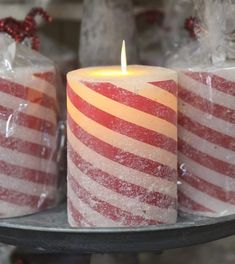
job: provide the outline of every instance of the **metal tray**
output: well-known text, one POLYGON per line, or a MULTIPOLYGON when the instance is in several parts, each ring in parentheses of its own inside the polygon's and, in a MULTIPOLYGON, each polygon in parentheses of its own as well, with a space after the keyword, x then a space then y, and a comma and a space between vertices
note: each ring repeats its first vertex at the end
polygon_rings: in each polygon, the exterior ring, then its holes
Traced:
POLYGON ((164 225, 147 227, 133 228, 82 228, 76 229, 69 227, 67 222, 66 205, 64 204, 59 207, 36 214, 24 217, 0 220, 0 242, 34 250, 39 250, 54 253, 74 253, 78 254, 95 253, 128 252, 153 251, 160 251, 168 249, 188 246, 201 243, 207 242, 235 234, 235 215, 233 215, 217 218, 199 218, 196 220, 184 217, 179 217, 177 223, 173 225, 164 225))

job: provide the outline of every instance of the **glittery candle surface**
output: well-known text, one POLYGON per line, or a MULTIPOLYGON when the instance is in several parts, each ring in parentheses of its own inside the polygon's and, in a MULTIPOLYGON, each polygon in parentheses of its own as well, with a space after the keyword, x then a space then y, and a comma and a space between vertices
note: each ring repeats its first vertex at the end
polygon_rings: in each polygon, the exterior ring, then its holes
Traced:
POLYGON ((235 213, 235 76, 234 78, 235 69, 231 67, 232 68, 210 69, 206 71, 183 71, 179 72, 179 111, 178 122, 179 144, 179 202, 180 210, 187 213, 199 215, 216 217, 235 213))
POLYGON ((118 67, 102 67, 82 69, 68 73, 67 100, 68 122, 68 217, 70 225, 76 227, 114 227, 154 225, 164 223, 175 223, 177 214, 176 208, 177 200, 177 190, 176 186, 177 176, 177 129, 176 124, 177 114, 177 77, 176 72, 162 68, 139 66, 129 66, 127 74, 122 74, 118 67))

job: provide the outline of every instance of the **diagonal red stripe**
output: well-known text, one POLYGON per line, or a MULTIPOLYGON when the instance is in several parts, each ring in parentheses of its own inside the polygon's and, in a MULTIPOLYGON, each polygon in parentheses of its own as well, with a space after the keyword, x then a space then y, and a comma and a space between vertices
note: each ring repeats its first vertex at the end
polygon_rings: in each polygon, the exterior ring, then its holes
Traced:
POLYGON ((142 187, 128 182, 117 178, 95 167, 90 163, 84 160, 79 154, 75 152, 69 143, 68 152, 69 156, 74 164, 78 167, 81 172, 93 180, 97 182, 103 186, 111 190, 120 194, 131 198, 135 198, 141 202, 145 203, 162 208, 176 208, 176 199, 158 192, 149 191, 142 187))
POLYGON ((234 178, 235 178, 235 166, 231 164, 218 159, 211 156, 196 149, 181 139, 179 139, 178 150, 186 156, 191 159, 195 161, 201 165, 206 167, 212 170, 228 176, 234 178))
POLYGON ((222 92, 230 95, 235 96, 235 82, 227 80, 222 77, 219 76, 212 73, 206 72, 191 72, 187 71, 189 72, 184 72, 184 74, 199 82, 203 83, 203 84, 218 90, 222 92))
POLYGON ((55 186, 57 182, 57 175, 52 174, 37 170, 31 169, 25 167, 12 164, 8 163, 4 161, 0 160, 0 173, 9 176, 13 177, 12 179, 13 181, 13 178, 17 178, 36 183, 42 184, 55 186))
POLYGON ((75 180, 71 174, 69 174, 68 182, 73 190, 81 200, 85 203, 91 208, 104 216, 113 220, 114 221, 119 222, 124 225, 130 226, 151 225, 155 225, 161 222, 151 219, 146 219, 142 216, 134 215, 127 211, 123 210, 108 203, 99 199, 90 193, 85 189, 75 180))
POLYGON ((208 195, 227 203, 234 204, 235 204, 235 192, 233 191, 227 191, 220 187, 215 185, 214 184, 203 179, 199 177, 188 171, 189 172, 184 172, 182 176, 180 172, 179 175, 179 177, 183 179, 185 182, 204 193, 208 194, 208 195))
POLYGON ((105 157, 123 165, 148 174, 152 175, 156 177, 160 177, 175 182, 177 177, 177 171, 157 162, 151 160, 146 158, 144 158, 115 147, 91 135, 84 130, 73 120, 68 113, 68 124, 71 130, 76 137, 84 144, 96 152, 105 157))
POLYGON ((191 119, 185 115, 181 112, 179 112, 178 115, 178 124, 180 125, 194 134, 212 143, 234 151, 235 151, 235 138, 232 137, 225 134, 223 134, 217 131, 203 125, 191 119))
POLYGON ((212 209, 207 208, 204 206, 198 203, 191 199, 179 190, 178 191, 178 198, 179 204, 183 207, 193 211, 206 212, 215 212, 211 210, 212 209))
POLYGON ((51 109, 56 109, 56 103, 55 99, 51 97, 46 94, 28 87, 13 82, 6 79, 4 79, 0 78, 0 91, 10 95, 13 96, 29 101, 33 103, 38 104, 51 109))
POLYGON ((100 82, 94 83, 96 82, 89 82, 85 81, 87 82, 81 82, 87 87, 92 90, 105 96, 120 103, 136 109, 147 113, 152 115, 163 119, 175 125, 176 125, 177 119, 177 115, 175 111, 168 107, 145 97, 116 86, 111 83, 100 82))
POLYGON ((42 132, 46 134, 55 135, 56 129, 55 125, 51 122, 19 111, 13 111, 15 110, 0 105, 0 110, 1 116, 0 114, 0 119, 7 121, 11 121, 10 120, 11 117, 13 122, 18 125, 26 127, 32 129, 42 132))
POLYGON ((174 140, 162 134, 156 132, 134 124, 126 121, 103 111, 88 103, 80 97, 70 88, 67 91, 69 97, 74 106, 81 112, 88 117, 102 125, 112 130, 122 134, 143 142, 169 151, 175 154, 177 151, 177 142, 174 140))
POLYGON ((175 96, 177 96, 177 85, 175 81, 171 80, 166 80, 162 81, 158 81, 152 82, 149 83, 160 88, 167 91, 175 96))
POLYGON ((83 216, 73 205, 69 198, 68 198, 67 202, 68 206, 68 210, 71 215, 78 225, 82 226, 84 225, 83 223, 87 224, 86 225, 86 226, 93 227, 95 226, 85 218, 83 216))
POLYGON ((0 186, 0 200, 20 206, 27 206, 33 208, 35 208, 39 210, 47 208, 50 206, 52 206, 54 204, 54 200, 47 198, 43 198, 40 196, 26 194, 18 191, 14 190, 7 189, 0 186))
POLYGON ((231 109, 215 103, 213 103, 182 87, 180 87, 179 90, 179 96, 183 101, 188 103, 198 109, 205 112, 210 114, 216 117, 224 120, 233 124, 235 124, 235 111, 231 109))
POLYGON ((34 143, 27 141, 22 140, 18 138, 12 137, 7 137, 4 135, 0 133, 0 146, 5 148, 17 151, 21 153, 29 154, 29 155, 41 158, 43 159, 47 159, 52 158, 52 151, 50 148, 34 143))
POLYGON ((46 81, 54 86, 56 83, 56 76, 55 72, 50 72, 51 71, 47 72, 42 72, 34 73, 34 77, 35 76, 42 79, 46 81))

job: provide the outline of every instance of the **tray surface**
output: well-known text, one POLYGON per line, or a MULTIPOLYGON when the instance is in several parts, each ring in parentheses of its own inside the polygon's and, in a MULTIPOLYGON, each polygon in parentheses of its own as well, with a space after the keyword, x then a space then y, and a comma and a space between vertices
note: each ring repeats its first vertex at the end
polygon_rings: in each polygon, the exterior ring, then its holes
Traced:
POLYGON ((69 227, 67 222, 66 205, 64 204, 59 207, 36 214, 28 216, 9 219, 4 219, 0 220, 0 242, 38 250, 44 250, 48 252, 79 253, 91 253, 100 252, 100 253, 117 252, 159 251, 174 248, 188 246, 195 244, 207 242, 235 234, 235 215, 226 216, 218 218, 199 218, 195 219, 183 217, 178 217, 178 222, 173 225, 163 225, 146 227, 132 228, 81 228, 77 229, 69 227))

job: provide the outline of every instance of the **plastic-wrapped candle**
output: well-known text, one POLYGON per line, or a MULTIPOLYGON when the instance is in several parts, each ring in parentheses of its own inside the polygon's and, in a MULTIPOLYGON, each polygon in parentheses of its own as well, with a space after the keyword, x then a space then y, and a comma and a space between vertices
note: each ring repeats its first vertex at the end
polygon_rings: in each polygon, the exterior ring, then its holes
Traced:
POLYGON ((181 211, 197 215, 211 216, 216 217, 235 213, 235 151, 235 80, 234 75, 235 69, 232 64, 223 64, 223 68, 207 68, 184 70, 179 72, 179 125, 179 155, 180 173, 179 178, 181 182, 179 190, 179 202, 181 211))
POLYGON ((58 120, 56 78, 56 71, 52 62, 38 53, 16 42, 4 34, 0 34, 0 140, 0 218, 19 216, 34 213, 46 208, 53 206, 58 202, 59 191, 58 186, 59 179, 56 160, 57 152, 57 124, 58 120))
POLYGON ((178 189, 179 205, 180 212, 203 216, 218 217, 235 213, 235 76, 235 50, 233 29, 234 31, 234 24, 231 28, 231 35, 229 28, 230 20, 234 15, 229 1, 211 0, 195 1, 198 15, 196 29, 196 34, 198 39, 193 41, 190 45, 184 47, 179 51, 179 55, 175 54, 172 59, 175 63, 171 66, 178 67, 179 87, 178 141, 179 173, 180 184, 178 189))
POLYGON ((176 207, 177 195, 176 185, 177 177, 177 128, 176 124, 177 114, 177 76, 175 72, 165 68, 141 66, 125 66, 125 56, 122 56, 122 71, 119 66, 86 68, 70 72, 67 77, 68 81, 67 94, 68 129, 68 216, 70 225, 76 227, 80 226, 111 227, 153 225, 163 223, 175 223, 177 215, 176 207))

